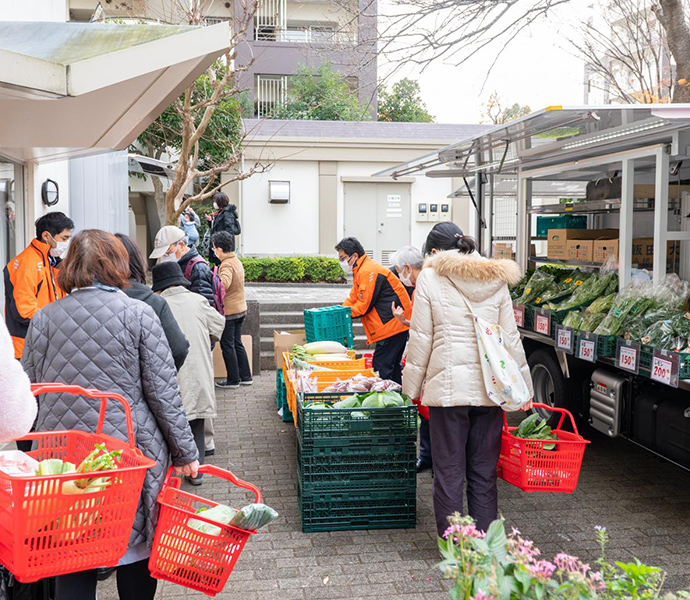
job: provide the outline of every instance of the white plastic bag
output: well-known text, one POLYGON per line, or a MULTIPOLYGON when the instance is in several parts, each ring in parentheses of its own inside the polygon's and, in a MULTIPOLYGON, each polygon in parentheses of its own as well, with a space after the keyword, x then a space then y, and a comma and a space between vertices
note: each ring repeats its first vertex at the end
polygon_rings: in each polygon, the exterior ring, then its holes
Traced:
POLYGON ((483 377, 487 395, 490 400, 505 410, 513 411, 519 409, 530 400, 531 394, 516 361, 504 346, 505 333, 499 325, 490 323, 475 314, 469 302, 463 295, 464 299, 473 318, 475 327, 483 377))

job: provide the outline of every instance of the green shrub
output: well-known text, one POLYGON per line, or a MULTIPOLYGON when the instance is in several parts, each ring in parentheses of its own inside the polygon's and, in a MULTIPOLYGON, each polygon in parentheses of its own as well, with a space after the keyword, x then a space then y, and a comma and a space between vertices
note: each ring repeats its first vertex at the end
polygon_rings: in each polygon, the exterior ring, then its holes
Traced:
POLYGON ((245 281, 257 281, 263 274, 264 268, 263 259, 247 257, 248 258, 241 258, 245 273, 245 281))
POLYGON ((317 256, 295 256, 291 257, 261 258, 244 257, 240 259, 244 266, 246 281, 286 282, 299 282, 303 281, 316 282, 340 282, 343 278, 342 270, 337 259, 317 256))

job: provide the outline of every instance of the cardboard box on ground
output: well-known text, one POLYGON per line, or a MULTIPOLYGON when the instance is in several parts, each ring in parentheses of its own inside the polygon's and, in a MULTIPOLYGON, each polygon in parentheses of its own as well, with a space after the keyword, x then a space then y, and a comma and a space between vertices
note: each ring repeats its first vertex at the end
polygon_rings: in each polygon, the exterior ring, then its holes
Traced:
POLYGON ((306 330, 274 330, 274 351, 275 365, 276 369, 282 369, 283 365, 282 356, 282 352, 291 351, 294 345, 304 345, 306 342, 306 330))
MULTIPOLYGON (((227 378, 227 373, 224 362, 220 343, 217 342, 213 350, 213 362, 214 378, 227 378)), ((251 335, 242 335, 241 339, 247 353, 250 369, 253 373, 253 340, 251 335)))

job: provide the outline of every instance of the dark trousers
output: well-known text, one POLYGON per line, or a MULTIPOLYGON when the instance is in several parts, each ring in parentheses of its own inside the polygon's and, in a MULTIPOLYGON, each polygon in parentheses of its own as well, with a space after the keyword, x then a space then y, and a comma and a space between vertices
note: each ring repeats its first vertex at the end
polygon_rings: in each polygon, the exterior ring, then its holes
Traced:
POLYGON ((432 464, 432 453, 430 431, 429 421, 420 417, 419 438, 419 458, 428 464, 432 464))
MULTIPOLYGON (((119 600, 153 600, 156 592, 157 580, 152 577, 149 571, 147 559, 117 568, 116 575, 119 600)), ((96 600, 97 570, 93 569, 56 577, 56 593, 55 600, 96 600)))
POLYGON ((380 341, 376 343, 373 359, 373 369, 378 372, 381 379, 391 380, 401 384, 402 378, 401 362, 408 336, 408 331, 404 331, 386 339, 380 341))
POLYGON ((221 339, 221 347, 227 374, 227 381, 231 384, 237 384, 241 381, 252 381, 252 376, 246 351, 241 341, 242 327, 245 317, 237 319, 226 319, 226 324, 221 339))
MULTIPOLYGON (((195 419, 188 422, 189 423, 199 455, 199 463, 204 465, 205 451, 206 450, 205 443, 205 419, 195 419)), ((200 479, 203 477, 200 473, 196 479, 200 479)))
POLYGON ((501 445, 502 415, 500 407, 479 407, 459 406, 455 407, 430 407, 430 430, 435 474, 433 482, 433 499, 438 535, 442 536, 449 525, 448 516, 456 512, 464 513, 463 500, 463 487, 467 484, 468 513, 476 522, 478 529, 486 531, 490 523, 497 518, 497 475, 496 471, 501 445))

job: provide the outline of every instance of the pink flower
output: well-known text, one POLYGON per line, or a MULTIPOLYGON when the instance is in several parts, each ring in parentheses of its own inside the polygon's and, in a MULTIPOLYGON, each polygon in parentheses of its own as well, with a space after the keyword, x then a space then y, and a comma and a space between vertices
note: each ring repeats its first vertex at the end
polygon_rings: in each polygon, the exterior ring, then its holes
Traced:
POLYGON ((601 572, 595 572, 591 571, 588 576, 591 584, 597 590, 603 590, 606 586, 605 582, 603 581, 603 577, 601 572))
POLYGON ((582 576, 586 576, 589 569, 589 565, 583 563, 576 557, 564 553, 560 553, 554 558, 554 562, 559 570, 565 573, 573 574, 577 574, 582 576))
POLYGON ((531 575, 540 582, 547 582, 552 576, 556 569, 556 565, 548 561, 542 561, 538 561, 527 567, 531 575))
POLYGON ((511 533, 509 537, 514 538, 516 538, 520 536, 521 534, 521 532, 517 529, 514 527, 512 527, 512 529, 511 533))
POLYGON ((474 523, 469 523, 465 524, 461 523, 454 523, 444 532, 443 537, 446 539, 452 535, 456 540, 459 538, 484 538, 486 534, 482 531, 477 529, 474 523))
POLYGON ((470 596, 470 600, 494 600, 494 596, 492 595, 486 594, 481 590, 479 590, 475 596, 471 597, 470 596))
POLYGON ((510 550, 516 561, 522 564, 530 564, 536 560, 541 554, 540 550, 534 546, 534 542, 530 540, 527 540, 519 536, 519 533, 514 533, 518 530, 514 530, 510 537, 510 550))

